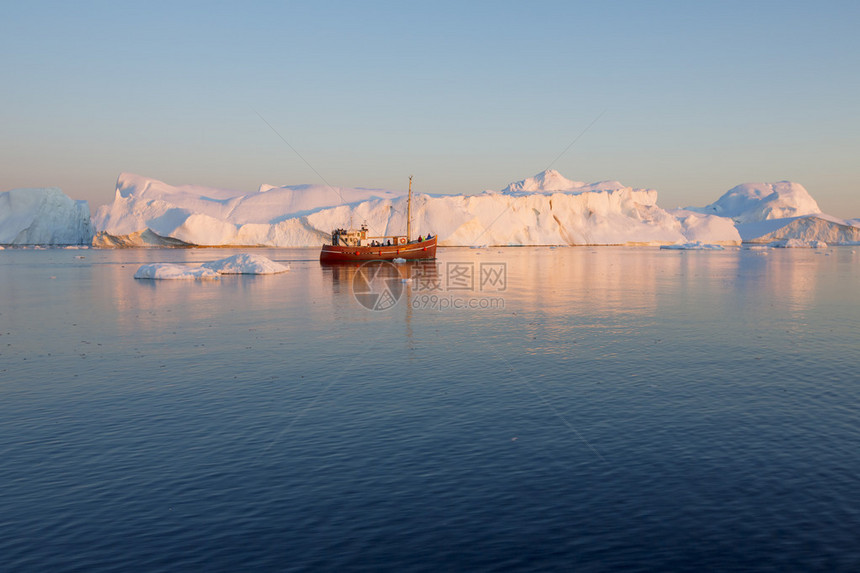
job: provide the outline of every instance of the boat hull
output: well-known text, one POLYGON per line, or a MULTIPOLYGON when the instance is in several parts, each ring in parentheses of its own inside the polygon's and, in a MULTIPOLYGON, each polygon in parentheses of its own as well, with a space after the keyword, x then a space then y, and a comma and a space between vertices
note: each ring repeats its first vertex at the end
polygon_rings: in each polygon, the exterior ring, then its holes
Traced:
POLYGON ((385 260, 391 260, 398 258, 409 260, 424 259, 435 259, 437 236, 425 241, 409 243, 405 245, 349 247, 345 246, 323 245, 320 255, 320 262, 329 264, 342 263, 350 263, 358 261, 385 260))

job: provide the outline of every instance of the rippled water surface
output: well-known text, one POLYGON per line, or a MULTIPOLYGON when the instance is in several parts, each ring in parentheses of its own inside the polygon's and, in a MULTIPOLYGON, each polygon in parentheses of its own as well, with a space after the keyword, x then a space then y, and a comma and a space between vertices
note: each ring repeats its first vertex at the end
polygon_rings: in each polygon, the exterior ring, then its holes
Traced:
POLYGON ((281 276, 228 276, 219 281, 134 281, 137 266, 151 262, 206 262, 236 253, 228 250, 4 250, 0 259, 0 571, 479 570, 859 570, 860 551, 860 252, 843 247, 825 250, 674 252, 648 248, 567 248, 439 249, 438 268, 418 264, 413 282, 385 281, 401 299, 387 311, 367 311, 352 293, 357 268, 320 268, 315 250, 258 251, 293 268, 281 276), (485 270, 504 271, 504 282, 483 280, 485 270))

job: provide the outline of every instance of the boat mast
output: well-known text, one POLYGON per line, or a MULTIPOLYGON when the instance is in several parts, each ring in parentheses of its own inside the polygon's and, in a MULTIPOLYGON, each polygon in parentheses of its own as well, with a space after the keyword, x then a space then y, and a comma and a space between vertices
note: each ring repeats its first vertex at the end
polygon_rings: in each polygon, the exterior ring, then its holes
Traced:
POLYGON ((409 180, 409 185, 407 205, 407 243, 411 241, 411 214, 412 180, 413 175, 410 175, 409 180))

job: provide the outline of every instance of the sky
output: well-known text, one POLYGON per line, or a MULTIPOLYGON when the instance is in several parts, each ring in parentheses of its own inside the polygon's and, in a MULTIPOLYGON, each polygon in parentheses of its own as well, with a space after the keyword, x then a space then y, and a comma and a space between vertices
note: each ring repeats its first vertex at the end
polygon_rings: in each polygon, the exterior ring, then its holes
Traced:
POLYGON ((804 184, 825 212, 842 217, 860 216, 860 1, 772 2, 569 1, 283 2, 53 2, 0 0, 0 189, 55 186, 95 207, 113 201, 117 175, 127 171, 175 184, 194 184, 250 192, 265 184, 327 183, 331 185, 404 189, 411 174, 419 192, 470 194, 503 187, 552 167, 570 179, 588 182, 614 179, 632 187, 658 189, 661 207, 704 206, 738 183, 789 180, 804 184))

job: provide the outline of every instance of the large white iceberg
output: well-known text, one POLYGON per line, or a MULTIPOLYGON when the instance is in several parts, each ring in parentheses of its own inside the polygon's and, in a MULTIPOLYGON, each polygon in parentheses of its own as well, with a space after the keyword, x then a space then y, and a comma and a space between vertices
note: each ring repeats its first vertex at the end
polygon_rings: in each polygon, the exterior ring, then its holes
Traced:
POLYGON ((0 244, 13 245, 69 245, 90 244, 93 238, 93 230, 88 202, 81 200, 73 200, 57 188, 22 188, 0 193, 0 244))
MULTIPOLYGON (((99 233, 94 243, 99 246, 141 246, 172 243, 195 245, 321 246, 329 237, 332 229, 366 223, 374 235, 402 234, 406 226, 406 200, 404 193, 375 189, 315 186, 261 187, 258 192, 246 194, 195 186, 176 186, 135 175, 120 175, 113 204, 99 209, 94 220, 99 233)), ((567 179, 550 169, 534 177, 513 183, 499 192, 487 192, 477 195, 416 195, 413 199, 413 230, 416 235, 432 232, 443 246, 504 245, 582 245, 686 243, 692 241, 725 244, 738 244, 741 239, 730 220, 708 214, 689 212, 679 217, 657 206, 656 190, 634 189, 615 181, 587 184, 567 179)))
POLYGON ((100 207, 95 214, 94 223, 99 233, 94 242, 97 246, 168 246, 191 245, 219 246, 228 245, 295 246, 321 245, 332 229, 322 231, 307 224, 303 215, 343 203, 353 204, 373 198, 388 199, 396 198, 398 194, 380 189, 338 188, 316 185, 302 185, 282 187, 263 185, 257 192, 245 194, 238 192, 192 185, 172 186, 163 182, 131 174, 121 174, 118 179, 114 201, 111 205, 100 207))
POLYGON ((737 186, 728 191, 715 202, 703 208, 688 208, 691 210, 730 218, 737 223, 748 223, 766 220, 801 216, 821 213, 819 206, 804 187, 798 183, 786 181, 773 183, 745 183, 737 186))
POLYGON ((734 187, 712 204, 701 208, 688 208, 689 211, 718 215, 729 218, 734 222, 744 243, 769 244, 776 246, 814 246, 825 243, 836 244, 848 244, 860 241, 860 230, 853 220, 847 221, 822 213, 817 203, 803 186, 795 182, 782 181, 774 183, 747 183, 734 187))
MULTIPOLYGON (((725 245, 744 243, 774 244, 790 240, 842 244, 860 242, 860 221, 825 216, 803 186, 789 181, 739 184, 708 206, 667 211, 658 206, 656 190, 631 188, 613 180, 589 184, 568 179, 553 169, 494 190, 475 195, 415 195, 413 203, 413 234, 434 233, 442 246, 525 245, 687 245, 692 244, 725 245)), ((172 246, 319 246, 329 238, 332 229, 368 223, 372 235, 402 234, 405 229, 406 200, 404 191, 313 185, 276 186, 264 185, 252 194, 192 185, 175 186, 142 176, 123 174, 118 179, 113 204, 99 208, 91 224, 87 202, 72 200, 56 188, 18 189, 0 194, 0 244, 92 244, 103 247, 172 246)))

